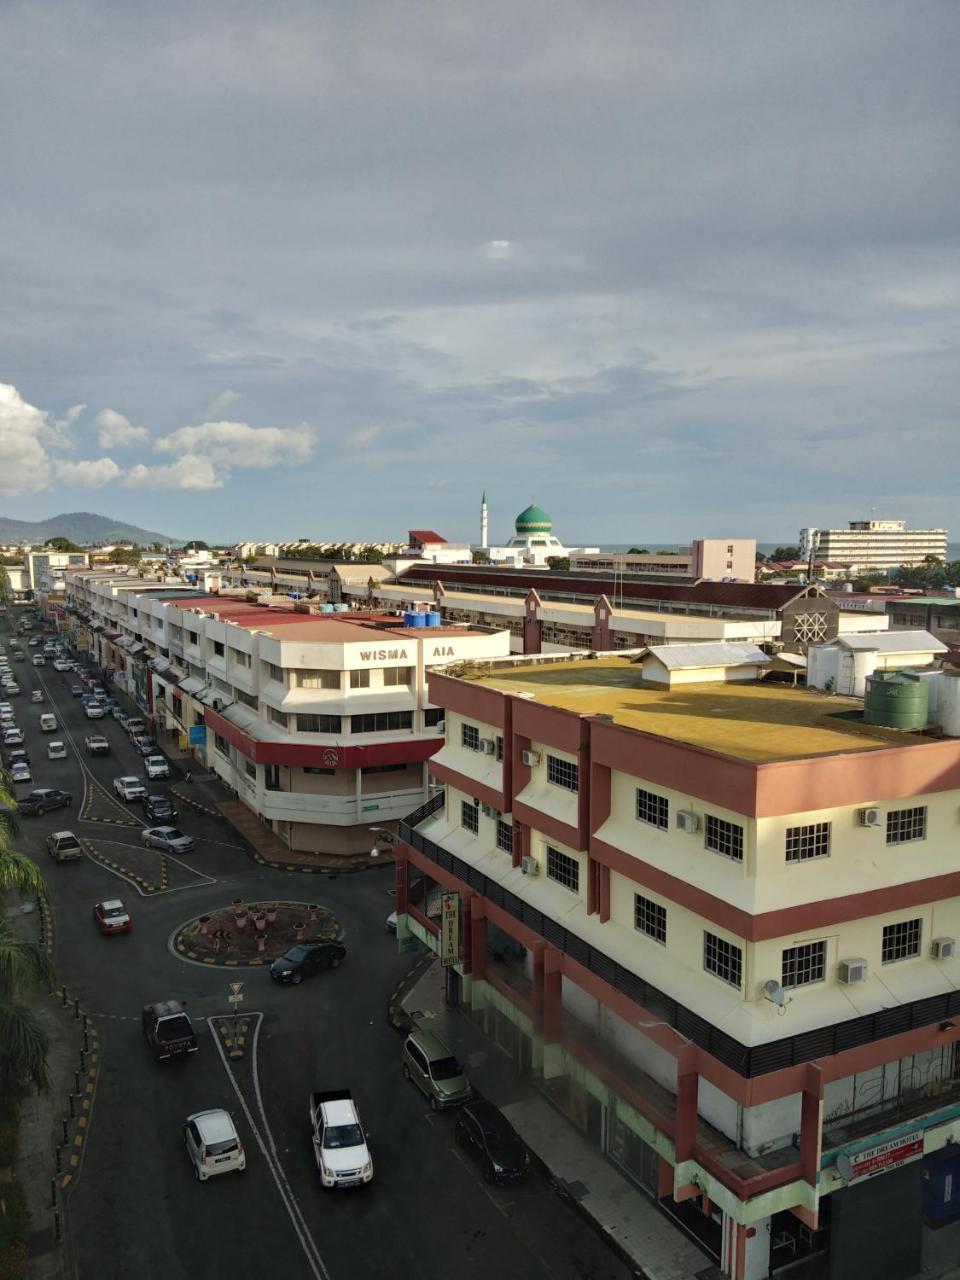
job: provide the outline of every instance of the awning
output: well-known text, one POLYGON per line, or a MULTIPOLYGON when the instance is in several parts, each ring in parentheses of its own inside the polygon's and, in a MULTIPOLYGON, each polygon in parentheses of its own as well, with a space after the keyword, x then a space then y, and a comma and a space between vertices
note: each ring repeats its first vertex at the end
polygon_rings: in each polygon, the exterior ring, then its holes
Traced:
POLYGON ((157 674, 162 674, 168 671, 172 665, 170 661, 162 656, 158 656, 150 660, 149 664, 157 674))
POLYGON ((204 681, 195 677, 190 677, 185 680, 181 681, 178 687, 183 692, 192 696, 196 694, 205 687, 204 681))
POLYGON ((205 687, 195 695, 197 701, 206 706, 215 706, 220 709, 232 706, 235 700, 231 695, 222 692, 214 688, 205 687))
POLYGON ((132 655, 146 651, 145 650, 145 645, 138 642, 132 642, 127 647, 127 652, 132 655))

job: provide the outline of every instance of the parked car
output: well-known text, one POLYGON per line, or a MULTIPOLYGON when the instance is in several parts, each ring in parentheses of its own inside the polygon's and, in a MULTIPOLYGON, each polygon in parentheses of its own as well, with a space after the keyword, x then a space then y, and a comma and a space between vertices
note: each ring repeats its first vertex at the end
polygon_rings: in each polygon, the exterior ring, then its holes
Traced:
POLYGON ((83 857, 83 848, 76 835, 69 831, 60 831, 48 835, 46 839, 46 848, 55 861, 60 862, 78 860, 83 857))
POLYGON ((94 908, 94 917, 102 934, 108 935, 131 931, 132 926, 132 919, 122 900, 112 899, 96 904, 94 908))
POLYGON ((70 686, 70 691, 73 696, 78 698, 81 697, 84 691, 83 686, 78 684, 70 686))
POLYGON ((125 801, 140 799, 146 794, 146 788, 138 777, 130 776, 124 776, 114 780, 113 787, 116 794, 125 801))
POLYGON ((304 979, 324 969, 338 968, 346 954, 346 949, 342 943, 331 941, 298 942, 284 955, 273 962, 270 968, 270 977, 276 981, 298 985, 304 979))
POLYGON ((145 721, 139 717, 129 717, 124 725, 124 727, 131 739, 144 735, 147 731, 147 726, 145 721))
POLYGON ((143 801, 144 818, 153 823, 169 823, 176 819, 178 812, 171 798, 164 794, 145 794, 143 801))
POLYGON ((30 783, 33 781, 32 774, 29 764, 21 762, 13 764, 10 768, 10 777, 12 782, 16 784, 30 783))
POLYGON ((11 750, 6 753, 7 766, 10 770, 18 763, 30 764, 29 752, 24 748, 20 748, 11 750))
POLYGON ((100 754, 109 754, 110 750, 110 745, 108 740, 103 734, 87 734, 84 739, 85 750, 91 755, 100 754))
POLYGON ((429 1099, 432 1109, 438 1110, 468 1101, 474 1094, 459 1062, 446 1045, 435 1033, 418 1029, 409 1034, 404 1043, 401 1056, 403 1077, 414 1083, 429 1099))
POLYGON ((521 1182, 527 1175, 530 1165, 529 1155, 516 1132, 499 1109, 487 1100, 468 1101, 459 1112, 455 1132, 457 1144, 479 1161, 487 1181, 491 1183, 510 1184, 521 1182))
POLYGON ((202 1182, 212 1176, 233 1171, 243 1171, 246 1166, 244 1151, 232 1119, 227 1110, 211 1109, 188 1116, 184 1128, 185 1145, 197 1180, 202 1182))
POLYGON ((144 763, 145 772, 148 780, 170 778, 170 768, 167 759, 162 755, 154 753, 146 756, 144 763))
POLYGON ((22 745, 24 739, 24 734, 22 730, 14 726, 6 728, 3 732, 3 745, 6 747, 22 745))
POLYGON ((165 825, 145 829, 141 834, 141 840, 144 846, 178 854, 188 852, 195 847, 195 841, 175 827, 165 825))
POLYGON ((18 803, 21 813, 36 816, 41 816, 52 809, 72 806, 72 797, 70 793, 60 789, 52 788, 40 788, 32 791, 18 803))
POLYGON ((20 686, 16 681, 12 680, 3 681, 3 686, 9 695, 16 695, 20 693, 20 686))
POLYGON ((54 740, 49 743, 47 749, 47 756, 49 760, 55 760, 66 759, 68 754, 66 746, 64 742, 59 740, 54 740))
POLYGON ((141 756, 145 758, 155 753, 156 749, 156 744, 153 739, 147 736, 141 736, 133 739, 133 743, 134 747, 141 756))
POLYGON ((129 718, 127 714, 118 703, 111 710, 111 715, 122 727, 125 719, 129 718))

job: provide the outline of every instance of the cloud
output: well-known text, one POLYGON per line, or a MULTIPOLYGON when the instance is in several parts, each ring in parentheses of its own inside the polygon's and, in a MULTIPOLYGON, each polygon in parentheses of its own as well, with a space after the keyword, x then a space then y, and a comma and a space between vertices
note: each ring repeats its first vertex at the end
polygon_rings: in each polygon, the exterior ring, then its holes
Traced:
POLYGON ((241 399, 241 394, 231 389, 226 389, 215 397, 206 410, 206 415, 212 419, 223 413, 231 405, 237 402, 241 399))
POLYGON ((143 426, 133 426, 124 415, 110 408, 105 408, 97 414, 94 420, 98 427, 98 443, 102 448, 123 447, 149 440, 149 431, 143 426))
POLYGON ((198 491, 222 488, 224 482, 208 459, 187 453, 168 466, 150 466, 138 464, 129 469, 124 476, 123 483, 126 488, 141 489, 189 490, 198 491))
POLYGON ((505 260, 514 256, 515 248, 514 244, 508 240, 490 240, 480 246, 480 254, 489 260, 505 260))
POLYGON ((382 426, 374 424, 357 430, 347 438, 347 443, 350 448, 359 449, 369 447, 378 439, 382 432, 382 426))
POLYGON ((49 443, 55 447, 71 447, 76 443, 70 434, 70 430, 87 407, 85 403, 78 403, 70 406, 62 417, 54 418, 49 424, 49 443))
POLYGON ((56 462, 55 467, 56 477, 61 483, 75 488, 98 489, 120 477, 121 469, 114 460, 108 457, 98 459, 73 462, 56 462))
POLYGON ((238 468, 262 469, 302 462, 310 457, 314 443, 312 430, 306 424, 293 428, 255 427, 243 422, 218 421, 182 428, 155 441, 157 451, 172 453, 184 452, 204 456, 212 463, 238 468))
POLYGON ((48 426, 48 418, 45 412, 23 400, 17 389, 11 385, 0 383, 0 493, 9 496, 38 491, 47 487, 50 477, 50 464, 41 440, 48 426))

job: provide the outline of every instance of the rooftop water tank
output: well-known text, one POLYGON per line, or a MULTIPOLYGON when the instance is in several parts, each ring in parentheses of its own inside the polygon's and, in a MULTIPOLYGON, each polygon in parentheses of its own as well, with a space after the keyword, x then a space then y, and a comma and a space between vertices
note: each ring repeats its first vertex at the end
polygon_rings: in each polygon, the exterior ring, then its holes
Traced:
POLYGON ((406 611, 403 616, 404 626, 410 628, 423 628, 426 624, 426 614, 419 611, 406 611))
POLYGON ((885 727, 904 729, 923 729, 927 722, 929 690, 926 683, 918 674, 908 671, 877 672, 867 677, 864 712, 864 723, 885 727))
POLYGON ((330 603, 323 603, 320 608, 320 612, 327 615, 335 613, 334 605, 330 603))
POLYGON ((345 603, 339 603, 334 606, 335 612, 340 613, 346 612, 350 611, 350 605, 345 603))
POLYGON ((424 624, 426 627, 435 628, 441 626, 442 620, 440 612, 435 610, 430 610, 424 615, 426 620, 424 624))

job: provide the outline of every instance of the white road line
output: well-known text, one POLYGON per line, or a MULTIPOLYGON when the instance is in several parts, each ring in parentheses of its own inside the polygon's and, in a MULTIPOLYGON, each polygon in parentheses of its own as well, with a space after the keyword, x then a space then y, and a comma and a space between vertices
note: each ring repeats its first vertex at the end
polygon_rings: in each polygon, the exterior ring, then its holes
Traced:
POLYGON ((283 1172, 263 1108, 259 1087, 257 1064, 257 1043, 263 1015, 259 1013, 247 1013, 247 1019, 256 1018, 256 1024, 252 1045, 254 1087, 258 1106, 269 1143, 269 1151, 231 1069, 220 1037, 214 1024, 222 1019, 211 1017, 207 1019, 208 1028, 213 1037, 223 1065, 255 1139, 264 1157, 313 1274, 317 1280, 331 1280, 330 1274, 301 1214, 293 1192, 283 1172))

